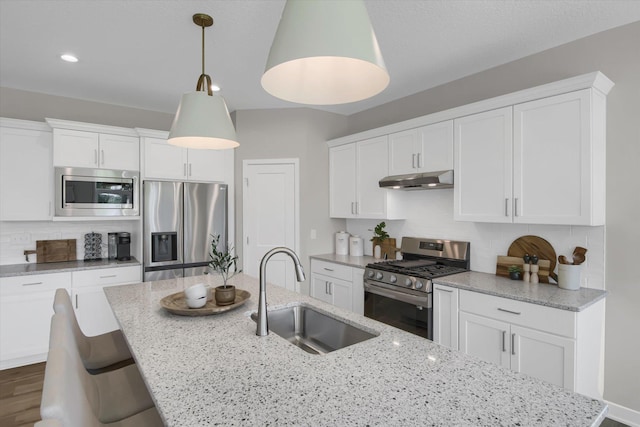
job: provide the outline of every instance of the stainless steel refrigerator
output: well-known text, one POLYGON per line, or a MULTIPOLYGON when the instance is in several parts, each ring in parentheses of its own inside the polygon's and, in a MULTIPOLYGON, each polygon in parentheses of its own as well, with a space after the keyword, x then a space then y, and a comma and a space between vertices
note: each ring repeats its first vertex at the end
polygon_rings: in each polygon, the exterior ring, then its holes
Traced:
POLYGON ((143 247, 144 281, 153 281, 204 274, 207 270, 212 235, 220 235, 220 250, 227 247, 227 184, 221 184, 181 182, 143 181, 143 224, 144 234, 143 247))

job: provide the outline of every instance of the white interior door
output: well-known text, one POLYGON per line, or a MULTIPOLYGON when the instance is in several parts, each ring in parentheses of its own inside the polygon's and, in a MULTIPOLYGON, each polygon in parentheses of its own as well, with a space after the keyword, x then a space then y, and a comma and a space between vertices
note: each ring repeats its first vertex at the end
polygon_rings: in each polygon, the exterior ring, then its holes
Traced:
MULTIPOLYGON (((259 265, 262 258, 269 250, 281 246, 287 247, 298 253, 299 208, 298 195, 298 159, 285 159, 281 160, 244 160, 243 168, 243 273, 259 278, 259 265)), ((278 254, 270 259, 267 270, 267 281, 294 291, 299 291, 292 262, 288 255, 278 254)))

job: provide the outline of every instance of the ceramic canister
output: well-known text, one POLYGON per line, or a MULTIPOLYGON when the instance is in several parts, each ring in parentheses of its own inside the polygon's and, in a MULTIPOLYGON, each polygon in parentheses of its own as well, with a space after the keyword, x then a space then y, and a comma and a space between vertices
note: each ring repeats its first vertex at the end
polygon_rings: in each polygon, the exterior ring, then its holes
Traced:
POLYGON ((335 253, 338 255, 349 255, 349 233, 344 231, 340 231, 335 234, 335 253))
POLYGON ((357 235, 356 235, 349 237, 349 249, 350 253, 348 253, 352 256, 363 256, 364 246, 364 242, 363 238, 357 235))

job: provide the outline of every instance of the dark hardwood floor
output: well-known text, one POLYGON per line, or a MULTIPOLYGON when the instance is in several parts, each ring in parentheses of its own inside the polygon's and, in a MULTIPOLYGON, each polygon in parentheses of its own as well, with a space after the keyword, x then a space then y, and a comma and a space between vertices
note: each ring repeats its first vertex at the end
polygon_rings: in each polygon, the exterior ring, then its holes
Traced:
POLYGON ((40 405, 44 378, 45 362, 31 365, 0 371, 0 426, 6 427, 33 426, 35 422, 40 421, 40 405))
MULTIPOLYGON (((5 427, 15 427, 32 426, 41 419, 39 410, 41 399, 44 378, 45 362, 22 367, 0 371, 0 426, 5 427)), ((627 427, 626 425, 607 418, 601 425, 601 427, 627 427)))

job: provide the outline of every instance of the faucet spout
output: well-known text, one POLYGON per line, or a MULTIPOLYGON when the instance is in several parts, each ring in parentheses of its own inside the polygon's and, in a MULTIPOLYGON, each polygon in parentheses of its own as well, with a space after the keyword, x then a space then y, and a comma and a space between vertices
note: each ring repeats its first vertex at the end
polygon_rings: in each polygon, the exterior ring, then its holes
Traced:
POLYGON ((303 268, 299 259, 295 252, 288 248, 284 247, 276 247, 265 254, 260 263, 260 276, 259 281, 260 285, 259 296, 259 301, 256 336, 265 336, 269 334, 266 301, 266 269, 269 259, 274 255, 278 253, 284 253, 291 257, 294 263, 297 281, 301 282, 305 280, 305 276, 303 268))

